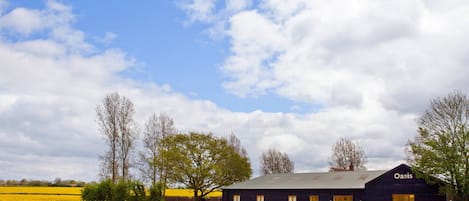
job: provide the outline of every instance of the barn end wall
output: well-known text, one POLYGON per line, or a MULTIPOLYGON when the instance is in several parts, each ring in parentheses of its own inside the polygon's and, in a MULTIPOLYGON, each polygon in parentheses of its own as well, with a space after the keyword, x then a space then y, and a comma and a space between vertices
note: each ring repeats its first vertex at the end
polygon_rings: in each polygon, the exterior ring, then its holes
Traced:
POLYGON ((365 195, 364 199, 367 201, 379 200, 382 201, 392 201, 392 194, 413 194, 415 197, 415 201, 446 201, 446 196, 439 195, 439 188, 437 185, 433 185, 427 184, 425 180, 417 178, 409 166, 405 165, 400 165, 384 174, 365 184, 365 195))

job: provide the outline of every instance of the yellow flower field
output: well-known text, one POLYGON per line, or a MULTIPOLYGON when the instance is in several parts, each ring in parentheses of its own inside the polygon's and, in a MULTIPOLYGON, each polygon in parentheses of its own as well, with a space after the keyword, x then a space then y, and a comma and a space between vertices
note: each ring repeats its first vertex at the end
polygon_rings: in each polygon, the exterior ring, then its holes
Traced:
MULTIPOLYGON (((193 190, 189 189, 166 189, 165 194, 168 197, 193 197, 194 193, 193 190)), ((211 193, 206 197, 220 197, 222 196, 222 192, 220 191, 216 191, 211 193)))
POLYGON ((81 199, 81 195, 51 195, 43 194, 45 195, 35 194, 0 194, 0 201, 80 201, 81 199))
POLYGON ((41 194, 68 195, 81 195, 81 192, 82 188, 80 187, 0 187, 0 194, 41 194))
MULTIPOLYGON (((0 201, 81 201, 81 187, 0 187, 0 201)), ((189 189, 166 189, 166 197, 193 197, 193 190, 189 189)), ((217 191, 209 194, 207 197, 221 197, 222 195, 221 191, 217 191)))
POLYGON ((81 188, 77 187, 0 187, 0 201, 81 201, 81 188))

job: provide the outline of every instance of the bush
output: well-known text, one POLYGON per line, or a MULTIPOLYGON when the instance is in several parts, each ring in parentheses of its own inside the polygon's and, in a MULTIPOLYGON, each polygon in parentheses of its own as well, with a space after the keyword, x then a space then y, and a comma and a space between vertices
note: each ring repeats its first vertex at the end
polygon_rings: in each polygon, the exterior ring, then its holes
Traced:
POLYGON ((91 184, 85 185, 82 191, 82 200, 87 201, 146 201, 145 189, 143 185, 136 181, 132 182, 124 182, 124 181, 114 184, 109 180, 105 180, 101 182, 96 184, 91 184))
POLYGON ((146 194, 144 185, 137 181, 133 181, 135 182, 131 182, 130 185, 133 195, 132 196, 132 200, 135 201, 146 201, 146 194))
POLYGON ((89 201, 97 201, 98 199, 96 195, 97 195, 97 185, 93 184, 86 184, 82 190, 82 200, 89 201))
POLYGON ((150 194, 149 201, 161 201, 163 200, 161 194, 162 196, 162 184, 160 183, 156 183, 158 184, 154 184, 149 190, 150 190, 150 194))
POLYGON ((129 200, 130 195, 129 188, 129 183, 127 182, 119 182, 113 186, 112 192, 113 192, 111 196, 112 197, 112 201, 125 201, 129 200))

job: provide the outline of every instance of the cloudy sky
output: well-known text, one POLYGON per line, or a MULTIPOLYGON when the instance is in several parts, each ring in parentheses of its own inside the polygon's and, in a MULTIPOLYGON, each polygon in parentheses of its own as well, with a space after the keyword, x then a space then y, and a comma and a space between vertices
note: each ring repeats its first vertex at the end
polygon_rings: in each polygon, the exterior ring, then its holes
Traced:
POLYGON ((56 177, 89 181, 98 179, 98 156, 106 147, 97 127, 95 109, 106 93, 117 92, 130 98, 136 106, 136 119, 141 125, 152 113, 166 113, 174 119, 177 128, 182 131, 210 132, 219 136, 235 133, 247 150, 255 173, 259 175, 259 158, 262 151, 274 147, 288 154, 295 163, 297 172, 327 170, 331 147, 338 138, 347 137, 362 145, 368 157, 368 169, 387 169, 405 161, 404 145, 416 135, 416 120, 427 107, 430 100, 456 90, 467 92, 469 88, 469 3, 465 1, 403 0, 399 1, 355 0, 348 1, 282 0, 177 0, 173 1, 145 0, 136 2, 120 1, 58 1, 0 0, 0 179, 39 179, 52 180, 56 177))

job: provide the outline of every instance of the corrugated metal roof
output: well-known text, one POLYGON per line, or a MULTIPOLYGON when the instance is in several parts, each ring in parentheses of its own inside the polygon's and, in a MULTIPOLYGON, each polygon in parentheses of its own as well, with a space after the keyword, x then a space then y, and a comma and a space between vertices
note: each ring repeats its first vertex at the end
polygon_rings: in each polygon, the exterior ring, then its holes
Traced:
POLYGON ((366 183, 378 177, 388 171, 349 171, 347 172, 334 172, 312 173, 298 173, 276 174, 265 175, 243 182, 231 185, 222 189, 364 189, 366 183))

